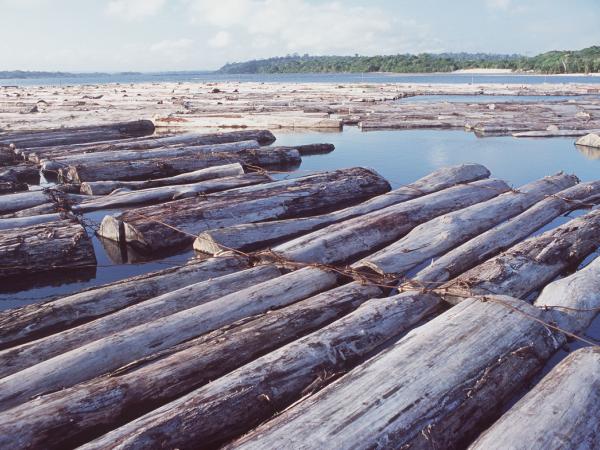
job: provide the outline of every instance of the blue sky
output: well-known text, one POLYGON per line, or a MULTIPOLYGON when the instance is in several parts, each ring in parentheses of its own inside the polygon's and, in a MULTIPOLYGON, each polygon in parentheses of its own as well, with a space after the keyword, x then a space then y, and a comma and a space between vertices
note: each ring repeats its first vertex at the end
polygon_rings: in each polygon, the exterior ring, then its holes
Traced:
POLYGON ((553 49, 577 49, 600 43, 600 0, 457 0, 453 1, 407 0, 338 1, 333 0, 5 0, 0 0, 0 70, 135 71, 190 70, 214 69, 227 62, 295 53, 326 54, 377 54, 457 51, 534 54, 553 49))

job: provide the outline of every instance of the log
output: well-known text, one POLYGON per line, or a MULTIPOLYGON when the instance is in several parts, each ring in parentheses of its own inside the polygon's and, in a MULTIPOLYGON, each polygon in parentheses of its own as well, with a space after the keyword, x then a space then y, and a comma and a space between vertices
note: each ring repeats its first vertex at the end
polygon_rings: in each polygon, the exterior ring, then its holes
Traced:
POLYGON ((17 212, 49 203, 68 205, 90 199, 90 197, 77 194, 73 194, 63 193, 60 189, 48 189, 3 195, 0 204, 0 214, 4 215, 17 212))
POLYGON ((263 167, 280 167, 299 165, 301 161, 298 151, 294 149, 282 148, 267 148, 244 150, 233 153, 215 153, 181 157, 150 159, 149 160, 100 163, 71 166, 65 169, 59 169, 58 179, 63 182, 78 183, 90 181, 126 180, 134 181, 155 178, 162 178, 209 167, 235 163, 263 167))
POLYGON ((44 303, 32 304, 19 308, 0 312, 0 349, 37 338, 90 321, 143 301, 184 287, 191 284, 202 282, 214 277, 221 277, 248 268, 250 264, 245 258, 229 255, 201 261, 192 259, 188 264, 134 277, 97 287, 44 303))
POLYGON ((194 243, 194 249, 198 251, 213 254, 228 249, 235 249, 244 251, 255 250, 276 242, 292 238, 304 233, 310 232, 328 225, 345 220, 428 194, 462 183, 475 181, 489 176, 489 171, 483 166, 476 164, 465 164, 439 169, 413 183, 379 196, 373 198, 361 204, 333 212, 329 214, 310 217, 239 225, 214 229, 201 233, 194 243))
POLYGON ((561 173, 526 184, 516 191, 511 191, 484 202, 437 217, 415 228, 403 238, 356 263, 353 267, 359 270, 369 270, 381 274, 394 274, 398 276, 404 275, 411 269, 433 257, 443 253, 506 220, 521 213, 528 208, 548 196, 575 185, 579 180, 574 176, 561 173))
POLYGON ((334 263, 350 261, 360 256, 373 252, 398 239, 416 226, 437 216, 487 200, 510 189, 503 181, 492 179, 456 186, 366 214, 352 219, 337 223, 279 245, 273 248, 274 252, 285 259, 302 262, 334 263))
POLYGON ((20 448, 42 446, 47 449, 62 448, 86 441, 174 399, 252 360, 270 350, 281 346, 298 336, 317 329, 353 310, 365 301, 380 294, 379 288, 352 283, 243 322, 234 327, 226 327, 168 350, 166 354, 144 360, 103 377, 37 398, 0 415, 0 447, 11 444, 20 448), (92 410, 88 407, 92 402, 95 406, 92 410))
POLYGON ((204 181, 213 179, 243 175, 244 170, 240 163, 234 163, 221 166, 211 167, 181 174, 176 176, 152 180, 138 181, 108 181, 86 182, 82 183, 81 188, 81 193, 88 195, 107 195, 117 189, 124 189, 135 190, 146 189, 163 186, 179 185, 184 184, 204 181))
POLYGON ((165 127, 168 128, 192 128, 205 127, 228 128, 264 127, 269 129, 280 128, 289 128, 342 129, 342 124, 341 120, 324 117, 312 117, 307 114, 300 114, 294 116, 284 115, 263 115, 259 114, 237 115, 227 117, 221 116, 203 116, 189 114, 181 115, 172 115, 168 117, 158 117, 154 118, 154 123, 157 128, 165 127))
POLYGON ((242 175, 198 182, 198 183, 158 187, 129 192, 113 192, 111 195, 91 200, 72 206, 72 211, 76 213, 85 213, 98 210, 121 208, 153 203, 153 204, 167 202, 174 200, 203 196, 211 193, 264 183, 268 183, 273 181, 271 177, 263 173, 250 173, 242 175))
POLYGON ((118 241, 126 241, 137 249, 144 252, 153 252, 166 248, 191 244, 195 240, 192 236, 209 229, 243 223, 248 223, 274 219, 282 219, 325 212, 347 205, 355 204, 374 196, 391 190, 388 182, 375 172, 362 168, 352 168, 320 173, 294 179, 283 180, 262 185, 246 187, 208 195, 202 200, 193 198, 180 200, 166 204, 130 210, 117 217, 108 216, 103 219, 99 232, 101 236, 118 241))
POLYGON ((147 300, 95 320, 34 341, 28 342, 0 352, 0 378, 4 377, 86 344, 113 334, 211 301, 226 295, 274 278, 282 274, 274 265, 263 265, 189 285, 147 300))
POLYGON ((441 286, 441 291, 448 291, 443 297, 451 303, 456 303, 471 295, 481 295, 510 292, 513 297, 523 298, 535 291, 539 285, 544 285, 566 270, 575 267, 588 255, 596 250, 600 241, 600 210, 593 210, 587 214, 572 220, 567 223, 536 237, 526 240, 441 286))
POLYGON ((10 277, 62 269, 74 270, 80 268, 96 266, 96 260, 91 240, 84 229, 79 223, 68 220, 62 220, 27 227, 0 231, 0 278, 10 277))
POLYGON ((331 324, 260 358, 114 431, 87 445, 86 448, 109 448, 117 443, 127 448, 187 448, 200 441, 204 447, 215 447, 244 432, 271 416, 275 411, 282 410, 305 393, 324 385, 359 362, 388 340, 405 332, 425 317, 436 311, 440 301, 433 295, 412 292, 389 298, 371 300, 365 303, 355 311, 331 324), (185 429, 187 433, 176 433, 174 428, 185 429))
POLYGON ((553 448, 590 449, 600 448, 600 423, 598 419, 600 412, 600 351, 596 346, 577 350, 568 356, 547 375, 529 392, 475 441, 468 449, 473 450, 553 448))
POLYGON ((40 173, 39 169, 36 165, 26 164, 19 164, 11 167, 4 170, 0 171, 0 181, 10 181, 18 183, 22 183, 39 184, 40 180, 40 173))
POLYGON ((10 229, 23 228, 35 225, 51 222, 58 221, 65 218, 65 214, 59 213, 53 213, 51 214, 46 214, 34 216, 18 218, 0 218, 0 230, 6 230, 10 229))
POLYGON ((27 191, 29 186, 25 183, 16 182, 12 181, 0 181, 0 195, 18 192, 23 191, 27 191))
POLYGON ((294 146, 299 152, 301 156, 305 156, 325 154, 333 152, 335 148, 334 144, 323 143, 321 144, 310 144, 294 146))
POLYGON ((553 321, 561 328, 577 334, 584 332, 590 325, 600 310, 600 257, 597 258, 587 266, 571 275, 548 284, 533 304, 538 307, 547 310, 553 321))
POLYGON ((68 387, 114 370, 124 365, 252 315, 263 313, 270 309, 285 306, 331 288, 337 284, 337 276, 332 273, 313 268, 305 268, 233 293, 207 303, 111 335, 57 356, 4 378, 0 379, 0 410, 5 410, 22 403, 33 396, 68 387))
POLYGON ((558 193, 543 200, 519 215, 504 223, 474 238, 439 257, 427 267, 418 272, 414 279, 422 283, 436 285, 451 279, 494 256, 501 251, 505 250, 524 239, 557 217, 569 211, 588 206, 593 203, 600 201, 600 181, 581 183, 558 193))
POLYGON ((304 400, 235 442, 228 448, 295 449, 319 448, 325 443, 332 448, 409 448, 414 449, 455 448, 479 430, 481 426, 498 415, 500 407, 534 375, 565 340, 529 317, 540 317, 540 311, 524 302, 508 297, 494 297, 485 302, 478 299, 469 299, 409 333, 390 348, 364 363, 315 395, 304 400))
POLYGON ((59 208, 56 202, 48 202, 37 206, 16 211, 12 213, 0 215, 0 219, 14 218, 31 217, 33 216, 50 214, 59 212, 59 208))

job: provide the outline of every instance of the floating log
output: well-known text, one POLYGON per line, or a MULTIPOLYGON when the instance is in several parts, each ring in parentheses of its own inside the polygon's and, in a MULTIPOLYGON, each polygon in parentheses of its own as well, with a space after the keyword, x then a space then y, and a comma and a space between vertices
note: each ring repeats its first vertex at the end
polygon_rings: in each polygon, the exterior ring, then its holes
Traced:
POLYGON ((486 302, 476 299, 469 299, 409 333, 395 344, 314 395, 297 404, 232 444, 229 448, 250 449, 319 448, 325 443, 332 448, 398 448, 429 449, 433 444, 438 448, 454 448, 472 436, 483 424, 499 415, 499 408, 541 368, 546 360, 562 345, 564 339, 530 317, 542 317, 537 308, 510 297, 493 297, 486 302))
POLYGON ((0 181, 0 195, 18 192, 23 191, 27 191, 29 186, 25 183, 21 183, 12 181, 0 181))
POLYGON ((226 255, 201 261, 193 260, 185 265, 138 276, 97 287, 44 303, 31 304, 24 307, 0 312, 0 349, 39 337, 93 320, 139 302, 179 289, 191 284, 202 282, 214 277, 221 277, 249 267, 249 263, 244 257, 226 255))
POLYGON ((59 207, 57 203, 53 202, 48 202, 37 206, 16 211, 12 213, 0 215, 0 219, 13 218, 31 217, 33 216, 51 214, 59 212, 59 207))
POLYGON ((0 214, 7 214, 39 206, 47 203, 64 204, 71 204, 90 199, 90 197, 77 194, 72 194, 64 193, 59 190, 51 189, 30 191, 18 193, 3 195, 0 204, 0 214))
POLYGON ((191 128, 206 127, 229 128, 264 127, 269 129, 282 128, 312 128, 341 129, 342 125, 341 120, 324 117, 312 117, 308 114, 299 114, 294 116, 270 114, 256 114, 224 116, 202 116, 187 114, 185 115, 172 115, 168 117, 156 117, 153 122, 157 128, 163 127, 170 128, 191 128))
POLYGON ((63 220, 25 227, 0 231, 0 278, 50 271, 57 269, 73 269, 95 266, 96 260, 91 240, 84 229, 79 223, 68 220, 63 220))
POLYGON ((36 340, 0 352, 0 378, 7 376, 60 354, 115 333, 206 303, 226 295, 274 278, 282 274, 274 265, 263 265, 186 286, 136 304, 85 324, 36 340))
MULTIPOLYGON (((96 436, 176 398, 252 360, 270 350, 278 347, 307 332, 313 331, 350 312, 367 300, 380 295, 380 290, 375 287, 351 283, 245 321, 233 327, 226 327, 168 350, 165 354, 143 360, 103 377, 40 397, 0 415, 0 448, 10 443, 21 448, 42 445, 47 449, 60 448, 88 440, 92 433, 96 436), (94 403, 93 411, 88 408, 90 403, 94 403)), ((409 309, 408 302, 401 302, 409 309)))
POLYGON ((331 153, 335 148, 334 144, 322 143, 320 144, 310 144, 294 146, 299 152, 301 156, 317 155, 331 153))
POLYGON ((596 346, 577 350, 568 356, 548 374, 530 391, 475 441, 469 448, 470 450, 523 449, 543 448, 548 449, 568 448, 573 449, 592 449, 600 447, 600 438, 598 417, 600 413, 600 351, 596 346))
POLYGON ((22 228, 45 223, 57 221, 65 218, 65 215, 60 213, 54 213, 50 214, 45 214, 41 215, 18 218, 0 218, 0 230, 5 230, 9 229, 22 228))
POLYGON ((391 190, 388 182, 375 172, 362 168, 351 168, 322 173, 260 185, 236 189, 208 195, 203 199, 190 198, 160 205, 130 210, 117 217, 108 216, 103 219, 99 232, 101 236, 118 241, 126 241, 141 251, 152 252, 170 247, 182 246, 193 242, 193 235, 197 235, 204 230, 241 223, 249 223, 272 219, 287 218, 324 212, 347 205, 355 204, 374 196, 391 190))
POLYGON ((532 137, 536 138, 543 137, 577 137, 584 136, 592 132, 598 132, 598 130, 557 130, 540 130, 519 132, 513 133, 512 136, 517 138, 532 137))
POLYGON ((237 176, 214 179, 191 184, 158 187, 130 192, 113 192, 111 195, 91 200, 72 206, 72 211, 76 213, 82 213, 105 209, 113 209, 133 206, 143 204, 168 202, 168 201, 194 197, 221 191, 264 183, 268 183, 274 180, 264 173, 250 173, 237 176))
POLYGON ((310 232, 333 223, 348 219, 444 189, 460 183, 470 182, 489 177, 490 173, 485 167, 477 164, 464 164, 440 169, 408 185, 382 195, 373 198, 361 204, 323 215, 310 217, 238 225, 214 229, 201 233, 194 243, 194 249, 198 251, 213 254, 228 249, 235 249, 245 251, 263 248, 267 245, 279 241, 292 238, 304 233, 310 232))
POLYGON ((108 181, 86 182, 82 183, 81 188, 81 193, 88 195, 104 195, 109 194, 117 189, 123 189, 136 190, 153 188, 163 186, 179 185, 183 184, 199 182, 218 178, 231 177, 245 174, 244 170, 240 163, 234 163, 221 166, 216 166, 185 173, 171 177, 152 180, 138 181, 108 181))
POLYGON ((57 356, 4 378, 0 379, 0 410, 5 410, 19 404, 36 395, 71 386, 111 371, 137 360, 252 315, 263 313, 272 308, 283 307, 331 288, 337 284, 337 276, 332 273, 313 268, 305 268, 233 293, 207 303, 111 335, 57 356))
POLYGON ((40 172, 38 167, 30 164, 18 164, 20 165, 11 166, 5 170, 0 171, 0 181, 10 181, 18 183, 22 183, 39 184, 40 178, 40 172))
POLYGON ((567 277, 554 281, 546 286, 533 304, 538 307, 547 310, 553 321, 560 327, 577 334, 585 331, 590 325, 600 310, 600 257, 596 257, 594 261, 584 268, 567 277))
POLYGON ((444 299, 452 303, 460 302, 465 297, 472 294, 479 295, 510 292, 514 297, 523 298, 535 291, 540 284, 544 285, 566 270, 575 266, 588 255, 596 250, 600 241, 600 210, 593 210, 587 214, 572 220, 567 223, 536 237, 531 238, 518 244, 506 251, 466 272, 442 286, 441 290, 448 290, 444 299))
POLYGON ((579 181, 576 177, 560 173, 556 175, 526 184, 515 191, 510 191, 487 201, 437 217, 415 228, 405 237, 360 261, 353 266, 359 270, 371 270, 377 273, 403 275, 413 268, 430 258, 443 253, 502 222, 520 213, 546 197, 574 185, 579 181))
POLYGON ((437 216, 487 200, 510 190, 504 181, 492 179, 479 181, 468 184, 456 186, 366 214, 352 219, 337 223, 279 245, 273 248, 274 252, 284 258, 290 260, 310 263, 314 262, 325 263, 344 262, 375 251, 403 236, 414 227, 437 216))
POLYGON ((157 178, 162 178, 209 167, 234 163, 238 163, 266 168, 271 167, 300 165, 301 159, 298 151, 290 148, 267 148, 243 150, 233 153, 221 153, 199 154, 191 156, 181 157, 151 159, 147 160, 100 163, 71 166, 65 169, 59 169, 59 180, 64 182, 77 183, 96 181, 129 180, 133 181, 157 178))
POLYGON ((498 253, 511 247, 557 217, 569 211, 583 207, 588 207, 592 203, 600 201, 600 181, 582 183, 548 197, 512 219, 474 238, 439 257, 428 266, 418 272, 414 279, 424 283, 437 283, 449 280, 494 256, 498 253))

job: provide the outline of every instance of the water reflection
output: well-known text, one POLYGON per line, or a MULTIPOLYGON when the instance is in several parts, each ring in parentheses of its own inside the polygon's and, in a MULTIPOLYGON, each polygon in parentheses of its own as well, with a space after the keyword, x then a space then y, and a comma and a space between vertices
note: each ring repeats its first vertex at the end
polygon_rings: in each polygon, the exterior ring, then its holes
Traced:
POLYGON ((576 145, 577 150, 582 154, 588 159, 593 160, 600 160, 600 148, 595 148, 586 146, 576 145))

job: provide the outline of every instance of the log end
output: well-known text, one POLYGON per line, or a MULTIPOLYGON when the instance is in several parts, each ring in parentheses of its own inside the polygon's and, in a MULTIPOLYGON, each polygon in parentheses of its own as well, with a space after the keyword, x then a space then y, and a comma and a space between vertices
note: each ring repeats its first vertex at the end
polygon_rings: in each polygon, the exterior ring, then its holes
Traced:
POLYGON ((214 239, 209 231, 201 233, 194 242, 193 247, 195 251, 208 254, 213 256, 223 251, 227 251, 228 249, 221 247, 218 242, 214 239))
POLYGON ((99 229, 97 232, 98 235, 107 239, 118 242, 123 242, 125 235, 124 230, 124 226, 122 221, 112 216, 106 215, 102 221, 99 229))

